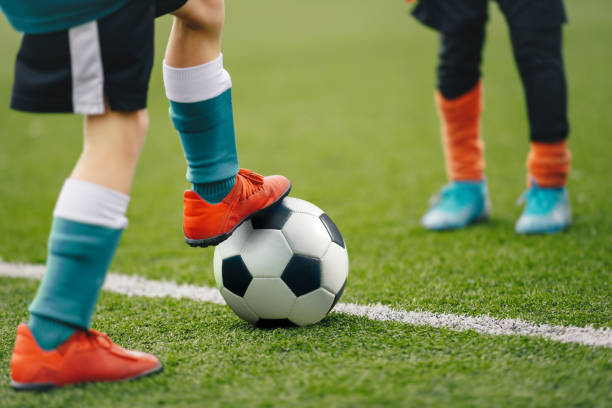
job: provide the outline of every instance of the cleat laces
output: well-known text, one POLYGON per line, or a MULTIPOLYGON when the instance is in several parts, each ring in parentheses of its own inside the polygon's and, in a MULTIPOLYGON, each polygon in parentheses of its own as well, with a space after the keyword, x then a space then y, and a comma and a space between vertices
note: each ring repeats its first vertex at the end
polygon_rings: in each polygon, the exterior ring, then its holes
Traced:
POLYGON ((242 177, 245 181, 241 185, 241 189, 240 196, 242 200, 248 199, 252 195, 259 191, 263 188, 264 181, 264 177, 250 170, 246 169, 239 169, 238 175, 242 177))

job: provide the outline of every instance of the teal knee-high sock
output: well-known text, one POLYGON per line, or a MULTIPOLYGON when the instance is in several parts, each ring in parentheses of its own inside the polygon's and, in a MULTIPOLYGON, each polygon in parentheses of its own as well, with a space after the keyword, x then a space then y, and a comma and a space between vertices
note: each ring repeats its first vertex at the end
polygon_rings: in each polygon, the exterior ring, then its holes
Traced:
POLYGON ((202 65, 183 68, 171 67, 164 62, 163 71, 166 94, 170 102, 170 116, 175 127, 178 131, 187 162, 187 180, 193 184, 193 188, 204 200, 214 203, 221 201, 233 187, 238 169, 238 161, 236 147, 232 107, 231 80, 229 73, 223 68, 223 56, 221 55, 215 59, 202 65))
POLYGON ((45 350, 52 350, 69 338, 76 328, 88 328, 98 296, 104 281, 106 273, 121 236, 122 230, 87 224, 58 217, 55 216, 50 234, 46 272, 35 299, 30 307, 31 317, 28 325, 40 347, 45 350))
POLYGON ((231 88, 220 95, 207 100, 190 103, 183 103, 170 101, 170 115, 175 127, 178 131, 185 154, 188 167, 187 178, 193 185, 195 191, 205 200, 214 203, 221 201, 233 187, 238 169, 238 161, 235 140, 231 96, 231 88))

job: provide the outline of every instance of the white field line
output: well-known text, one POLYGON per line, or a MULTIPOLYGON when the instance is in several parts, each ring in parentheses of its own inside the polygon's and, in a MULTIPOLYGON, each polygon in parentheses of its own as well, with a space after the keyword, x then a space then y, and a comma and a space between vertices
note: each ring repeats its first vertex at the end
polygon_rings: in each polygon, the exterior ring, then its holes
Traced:
MULTIPOLYGON (((458 331, 470 330, 487 335, 516 335, 537 337, 560 342, 612 348, 612 328, 579 327, 529 323, 520 319, 498 319, 488 316, 470 316, 422 311, 407 311, 394 309, 381 304, 369 305, 362 305, 346 303, 338 303, 333 312, 362 317, 377 321, 389 321, 412 325, 442 328, 458 331)), ((109 273, 103 288, 108 291, 129 296, 162 297, 171 297, 179 299, 188 299, 222 305, 226 303, 217 289, 176 283, 168 281, 156 281, 140 277, 109 273)), ((44 273, 44 266, 18 263, 7 263, 0 260, 0 277, 24 278, 40 280, 44 273)))

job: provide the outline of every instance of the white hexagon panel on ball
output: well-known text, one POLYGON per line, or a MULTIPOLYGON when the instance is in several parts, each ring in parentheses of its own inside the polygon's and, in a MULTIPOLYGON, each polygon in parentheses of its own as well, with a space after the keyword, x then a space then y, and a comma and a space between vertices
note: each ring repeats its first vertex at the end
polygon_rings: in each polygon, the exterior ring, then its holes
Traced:
POLYGON ((250 235, 248 240, 244 245, 241 251, 242 258, 251 274, 255 278, 268 278, 279 277, 292 256, 292 251, 283 234, 280 230, 260 229, 255 229, 250 235))
POLYGON ((288 318, 293 323, 299 326, 311 325, 318 322, 325 317, 330 310, 335 300, 335 296, 324 288, 320 288, 303 296, 298 297, 292 310, 288 318))
POLYGON ((321 266, 322 270, 321 275, 321 286, 327 289, 335 295, 339 292, 344 285, 348 277, 349 265, 347 250, 334 242, 330 244, 330 245, 327 251, 321 260, 321 266))
POLYGON ((296 300, 295 296, 287 285, 279 278, 254 278, 250 284, 244 296, 246 303, 249 307, 259 318, 266 319, 285 319, 289 314, 296 300))
POLYGON ((238 296, 231 292, 226 288, 222 288, 221 293, 223 297, 227 304, 233 312, 241 318, 252 323, 254 323, 258 320, 258 316, 251 310, 242 297, 238 296))
POLYGON ((282 229, 282 231, 294 253, 319 258, 324 254, 331 241, 330 236, 325 226, 318 217, 310 214, 300 213, 292 213, 282 229))

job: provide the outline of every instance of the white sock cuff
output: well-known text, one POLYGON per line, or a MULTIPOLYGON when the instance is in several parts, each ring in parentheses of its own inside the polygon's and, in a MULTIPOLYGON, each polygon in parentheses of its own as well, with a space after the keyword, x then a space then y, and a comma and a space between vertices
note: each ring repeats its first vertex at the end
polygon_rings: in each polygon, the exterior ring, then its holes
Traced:
POLYGON ((230 75, 223 67, 223 56, 222 54, 214 60, 204 64, 196 66, 184 68, 176 68, 168 66, 164 59, 163 66, 163 76, 167 99, 177 102, 188 103, 201 101, 213 98, 230 89, 232 85, 230 75))
POLYGON ((125 215, 130 200, 129 196, 117 191, 92 183, 80 180, 72 179, 67 179, 64 184, 55 207, 53 215, 55 216, 82 223, 101 226, 114 229, 123 229, 127 227, 128 221, 125 215))

